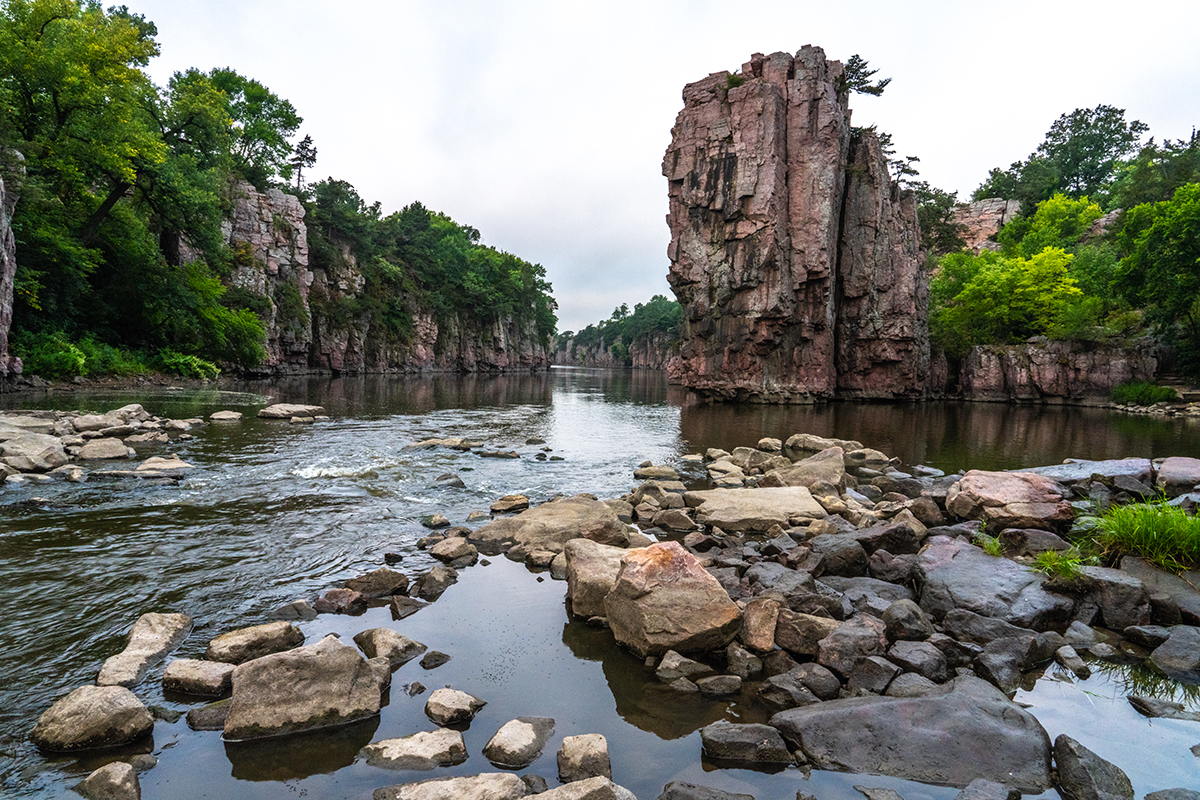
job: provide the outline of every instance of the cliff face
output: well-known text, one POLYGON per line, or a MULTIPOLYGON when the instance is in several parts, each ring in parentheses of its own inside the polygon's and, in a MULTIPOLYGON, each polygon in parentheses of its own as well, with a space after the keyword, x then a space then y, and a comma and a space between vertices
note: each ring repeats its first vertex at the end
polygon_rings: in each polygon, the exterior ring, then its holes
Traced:
POLYGON ((16 246, 11 224, 17 201, 19 185, 24 173, 24 169, 21 156, 13 151, 0 152, 0 381, 21 374, 22 364, 20 358, 8 354, 8 338, 12 320, 14 283, 16 268, 16 246))
POLYGON ((913 203, 896 203, 874 133, 864 130, 854 148, 853 179, 846 186, 852 140, 846 90, 841 88, 842 64, 826 60, 821 48, 806 47, 796 54, 755 55, 742 69, 740 86, 722 72, 687 86, 662 169, 669 182, 670 284, 686 312, 680 359, 670 373, 686 385, 722 397, 771 402, 806 402, 843 392, 852 396, 888 397, 925 395, 928 353, 912 321, 925 290, 913 203), (884 340, 890 331, 907 331, 904 343, 893 347, 884 340))
POLYGON ((1153 347, 1114 348, 1108 347, 1087 350, 1072 342, 1048 341, 1039 337, 1025 344, 1008 346, 980 346, 972 349, 962 363, 961 387, 963 399, 992 401, 1081 402, 1106 403, 1111 389, 1118 384, 1131 380, 1153 380, 1157 367, 1157 360, 1152 354, 1153 347))
POLYGON ((315 369, 354 373, 447 371, 476 372, 546 369, 551 361, 547 349, 538 342, 535 325, 503 318, 491 323, 457 317, 439 323, 433 313, 407 297, 404 309, 413 322, 411 334, 404 342, 382 334, 367 315, 354 312, 355 300, 367 283, 349 246, 342 248, 341 257, 328 269, 310 269, 304 208, 295 197, 274 189, 262 194, 246 183, 237 188, 233 215, 223 226, 226 242, 235 255, 235 268, 227 284, 270 299, 271 305, 265 319, 268 358, 262 369, 273 374, 298 373, 315 369))
POLYGON ((966 204, 961 204, 955 208, 952 221, 956 224, 963 226, 962 237, 967 248, 977 254, 985 250, 999 250, 999 245, 992 240, 1002 227, 1020 214, 1021 205, 1019 201, 990 198, 966 204))
POLYGON ((605 348, 602 343, 587 345, 578 344, 574 337, 558 337, 555 342, 553 360, 554 365, 612 368, 630 366, 635 369, 666 370, 678 356, 679 347, 675 337, 664 333, 656 333, 639 339, 628 346, 630 364, 626 364, 625 360, 614 357, 610 348, 605 348))

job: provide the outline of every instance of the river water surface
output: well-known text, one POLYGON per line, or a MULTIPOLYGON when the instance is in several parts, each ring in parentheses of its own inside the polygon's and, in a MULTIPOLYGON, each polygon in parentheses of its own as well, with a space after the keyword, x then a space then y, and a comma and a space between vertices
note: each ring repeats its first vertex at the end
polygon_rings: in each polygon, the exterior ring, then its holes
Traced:
MULTIPOLYGON (((40 713, 68 690, 93 681, 104 658, 122 650, 124 634, 141 613, 174 610, 192 615, 197 626, 175 656, 199 657, 214 634, 264 621, 271 610, 383 565, 386 552, 403 558, 396 568, 414 577, 433 563, 415 544, 426 532, 419 520, 437 511, 457 525, 501 495, 522 492, 538 503, 558 493, 614 497, 631 489, 633 467, 645 460, 677 464, 679 456, 805 432, 854 439, 902 459, 947 470, 1019 468, 1079 458, 1200 454, 1200 425, 1091 409, 980 404, 838 404, 808 407, 707 405, 654 373, 556 368, 546 374, 498 377, 302 379, 202 391, 156 388, 134 393, 0 396, 2 407, 106 410, 137 401, 153 414, 183 419, 229 408, 246 413, 243 423, 207 426, 167 448, 197 467, 177 486, 106 479, 0 487, 0 795, 56 798, 113 754, 84 759, 47 757, 30 746, 26 735, 40 713), (253 414, 269 402, 320 403, 332 419, 311 427, 260 421, 253 414), (516 449, 522 458, 498 461, 456 451, 404 449, 422 438, 455 436, 483 440, 490 449, 516 449), (467 489, 429 488, 447 471, 461 476, 467 489), (543 445, 524 444, 536 435, 563 461, 535 460, 543 445)), ((875 776, 717 768, 701 758, 698 728, 718 719, 763 721, 767 713, 749 697, 718 701, 670 693, 607 633, 569 620, 563 607, 565 585, 499 557, 467 569, 438 602, 397 623, 382 606, 357 617, 324 616, 300 625, 310 643, 331 631, 347 639, 367 627, 390 626, 453 658, 432 672, 411 661, 396 672, 386 707, 377 719, 331 732, 256 744, 224 744, 217 733, 193 733, 184 721, 156 723, 153 740, 139 749, 159 757, 159 765, 141 776, 143 798, 366 798, 381 785, 492 770, 479 751, 500 726, 516 716, 552 716, 558 724, 542 758, 529 769, 555 782, 554 754, 564 735, 598 732, 608 737, 615 781, 650 800, 671 780, 685 780, 771 799, 812 793, 823 800, 859 799, 854 785, 892 787, 909 800, 949 800, 958 790, 875 776), (418 680, 432 689, 449 684, 489 701, 464 735, 470 759, 461 765, 428 773, 390 771, 368 766, 356 756, 363 744, 432 728, 422 712, 427 695, 409 696, 403 688, 418 680)), ((1146 676, 1100 673, 1085 683, 1045 677, 1018 695, 1053 736, 1066 732, 1128 771, 1139 796, 1159 788, 1200 785, 1191 746, 1200 742, 1200 724, 1140 718, 1124 700, 1125 685, 1146 676)), ((135 691, 145 702, 184 713, 196 704, 161 693, 158 669, 135 691)), ((1196 692, 1168 684, 1160 690, 1197 707, 1196 692)))

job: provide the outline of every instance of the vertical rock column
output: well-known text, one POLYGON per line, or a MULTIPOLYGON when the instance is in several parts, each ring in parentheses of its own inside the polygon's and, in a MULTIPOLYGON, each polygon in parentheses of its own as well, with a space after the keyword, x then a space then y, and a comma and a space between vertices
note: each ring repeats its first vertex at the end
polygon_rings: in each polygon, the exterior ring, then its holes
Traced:
POLYGON ((8 354, 8 338, 13 316, 13 299, 16 265, 16 251, 15 238, 11 227, 17 201, 19 184, 24 174, 23 160, 20 154, 13 151, 0 151, 0 381, 20 374, 22 365, 19 358, 8 354))

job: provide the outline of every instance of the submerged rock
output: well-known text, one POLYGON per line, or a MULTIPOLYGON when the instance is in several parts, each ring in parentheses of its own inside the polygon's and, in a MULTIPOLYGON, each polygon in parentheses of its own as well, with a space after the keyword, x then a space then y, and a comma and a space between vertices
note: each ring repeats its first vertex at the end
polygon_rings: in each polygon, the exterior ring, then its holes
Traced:
POLYGON ((745 794, 736 794, 716 789, 678 781, 673 781, 665 786, 663 791, 655 800, 755 800, 754 796, 745 794))
POLYGON ((82 686, 59 700, 40 716, 29 736, 34 744, 43 750, 65 752, 117 746, 137 740, 151 732, 154 723, 153 716, 138 698, 126 688, 118 686, 82 686))

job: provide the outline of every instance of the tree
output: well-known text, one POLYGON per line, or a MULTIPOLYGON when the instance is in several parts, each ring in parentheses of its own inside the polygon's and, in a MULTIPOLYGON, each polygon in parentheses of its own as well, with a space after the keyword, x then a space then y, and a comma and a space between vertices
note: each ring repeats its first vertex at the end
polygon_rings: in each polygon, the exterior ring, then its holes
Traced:
POLYGON ((242 177, 260 189, 265 189, 275 178, 290 179, 292 167, 288 160, 294 151, 289 141, 303 121, 290 102, 279 97, 258 81, 242 76, 230 68, 213 69, 209 76, 215 86, 225 94, 228 114, 233 123, 233 138, 232 153, 234 168, 242 177))
POLYGON ((1162 145, 1157 145, 1153 138, 1124 167, 1114 189, 1115 208, 1131 208, 1137 205, 1169 200, 1178 188, 1188 183, 1200 182, 1200 136, 1194 128, 1189 140, 1164 140, 1162 145))
POLYGON ((892 79, 888 78, 872 83, 871 79, 879 70, 868 70, 868 62, 858 54, 853 54, 846 62, 843 73, 839 80, 838 88, 840 92, 850 91, 877 96, 881 95, 892 79))
POLYGON ((1052 124, 1037 152, 1056 165, 1059 172, 1061 186, 1068 195, 1075 198, 1086 196, 1098 197, 1107 195, 1121 159, 1135 152, 1142 135, 1149 129, 1147 125, 1137 120, 1126 122, 1123 109, 1101 104, 1092 109, 1077 109, 1069 114, 1064 114, 1052 124))
POLYGON ((1074 248, 1095 221, 1104 215, 1099 205, 1085 198, 1072 199, 1060 193, 1039 204, 1032 215, 1012 221, 1003 227, 997 237, 1005 255, 1017 255, 1028 258, 1048 247, 1067 249, 1074 248))
POLYGON ((307 135, 296 145, 294 154, 288 162, 296 174, 296 188, 297 192, 301 191, 302 185, 302 169, 310 168, 315 164, 317 156, 317 150, 313 144, 311 136, 307 135))
POLYGON ((966 243, 962 237, 966 228, 953 220, 957 203, 957 192, 947 192, 932 186, 926 181, 909 182, 909 187, 914 191, 918 204, 918 220, 922 236, 922 242, 935 257, 958 251, 964 248, 966 243))

